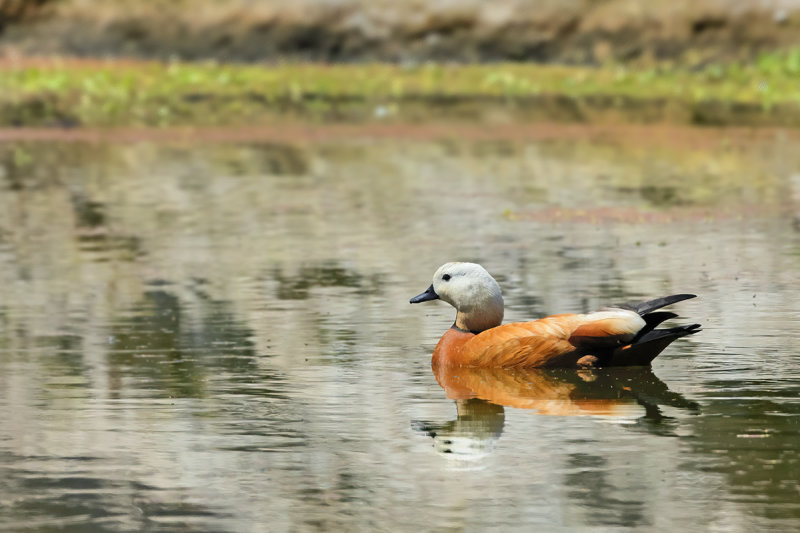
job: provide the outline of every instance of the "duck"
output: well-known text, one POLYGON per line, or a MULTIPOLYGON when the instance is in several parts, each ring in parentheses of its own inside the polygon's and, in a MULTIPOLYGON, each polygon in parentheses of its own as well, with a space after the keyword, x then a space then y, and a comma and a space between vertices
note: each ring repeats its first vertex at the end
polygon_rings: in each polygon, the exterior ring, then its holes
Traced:
POLYGON ((676 294, 642 302, 605 307, 594 312, 558 314, 530 321, 503 324, 504 302, 500 286, 484 267, 476 263, 464 262, 448 262, 437 269, 431 284, 425 291, 410 299, 411 305, 440 299, 456 308, 455 322, 439 339, 432 356, 432 366, 487 368, 596 368, 611 366, 650 366, 653 360, 675 340, 701 331, 700 323, 657 329, 664 321, 677 317, 675 313, 657 310, 669 305, 697 297, 693 294, 676 294))

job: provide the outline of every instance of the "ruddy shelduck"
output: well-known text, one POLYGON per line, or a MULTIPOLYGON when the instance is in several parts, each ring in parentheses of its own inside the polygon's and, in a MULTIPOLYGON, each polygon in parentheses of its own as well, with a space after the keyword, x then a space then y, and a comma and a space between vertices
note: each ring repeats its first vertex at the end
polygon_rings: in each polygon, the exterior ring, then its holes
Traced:
POLYGON ((559 314, 531 321, 501 325, 504 313, 504 302, 499 284, 483 267, 474 263, 455 262, 442 265, 435 273, 430 288, 410 300, 411 304, 440 299, 450 304, 457 309, 455 323, 440 339, 433 353, 432 365, 496 368, 639 366, 647 366, 675 339, 698 332, 701 325, 694 324, 664 329, 655 328, 664 321, 678 316, 670 312, 652 312, 668 305, 695 297, 691 294, 679 294, 639 303, 628 303, 585 314, 559 314))

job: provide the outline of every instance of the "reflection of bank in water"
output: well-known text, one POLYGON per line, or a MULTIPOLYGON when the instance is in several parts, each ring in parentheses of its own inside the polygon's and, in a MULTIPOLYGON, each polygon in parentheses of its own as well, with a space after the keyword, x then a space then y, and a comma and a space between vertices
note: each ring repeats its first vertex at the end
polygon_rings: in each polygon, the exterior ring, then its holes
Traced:
POLYGON ((502 433, 505 420, 504 406, 526 409, 540 415, 567 416, 595 416, 635 422, 642 421, 648 430, 655 433, 663 433, 662 423, 665 418, 659 407, 663 405, 697 411, 697 404, 672 391, 646 367, 590 370, 552 369, 513 370, 446 367, 436 367, 433 372, 448 398, 455 400, 458 418, 444 423, 416 421, 412 422, 413 428, 432 437, 436 451, 466 465, 480 461, 491 453, 502 433))

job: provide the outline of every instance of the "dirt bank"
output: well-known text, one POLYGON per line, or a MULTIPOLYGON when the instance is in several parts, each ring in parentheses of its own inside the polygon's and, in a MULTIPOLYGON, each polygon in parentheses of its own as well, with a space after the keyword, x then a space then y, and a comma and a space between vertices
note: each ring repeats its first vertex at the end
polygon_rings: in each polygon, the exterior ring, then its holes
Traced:
POLYGON ((280 59, 328 61, 389 61, 412 62, 427 60, 474 61, 514 60, 592 64, 609 61, 640 62, 671 60, 692 64, 751 57, 762 51, 800 46, 800 0, 537 0, 431 0, 297 0, 292 2, 233 0, 143 0, 135 3, 116 0, 0 0, 0 56, 47 54, 197 60, 272 61, 280 59))

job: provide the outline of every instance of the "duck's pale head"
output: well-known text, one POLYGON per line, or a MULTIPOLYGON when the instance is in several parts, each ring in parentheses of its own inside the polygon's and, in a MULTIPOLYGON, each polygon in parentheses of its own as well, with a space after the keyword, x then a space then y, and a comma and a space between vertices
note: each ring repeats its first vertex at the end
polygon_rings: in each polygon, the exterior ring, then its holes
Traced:
POLYGON ((502 292, 496 280, 479 264, 465 262, 455 262, 442 265, 434 275, 432 284, 427 290, 411 299, 409 303, 418 303, 431 300, 440 299, 454 306, 457 311, 455 326, 460 329, 477 333, 501 324, 504 310, 502 292))

